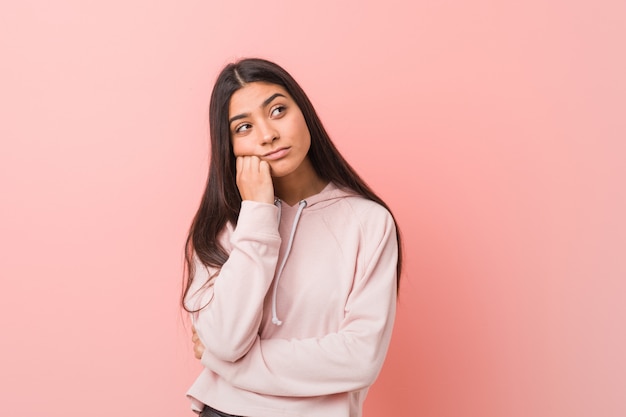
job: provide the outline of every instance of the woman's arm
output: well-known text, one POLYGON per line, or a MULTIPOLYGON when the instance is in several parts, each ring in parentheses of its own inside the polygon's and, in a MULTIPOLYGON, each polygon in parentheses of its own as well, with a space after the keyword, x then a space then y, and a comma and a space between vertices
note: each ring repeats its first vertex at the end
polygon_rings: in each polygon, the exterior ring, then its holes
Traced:
POLYGON ((274 205, 249 201, 243 201, 237 225, 230 237, 231 250, 229 258, 219 271, 211 268, 207 269, 202 263, 196 261, 196 273, 185 304, 191 310, 201 308, 199 312, 191 314, 195 329, 206 350, 219 360, 231 362, 241 358, 252 346, 257 336, 262 316, 264 298, 272 280, 276 266, 281 239, 278 233, 278 209, 274 205), (200 287, 209 282, 205 287, 200 287))
POLYGON ((237 387, 265 395, 288 396, 316 396, 357 390, 371 385, 376 378, 382 366, 390 340, 394 320, 397 288, 396 278, 397 242, 393 220, 388 216, 378 230, 377 244, 369 257, 369 263, 363 276, 356 278, 353 289, 347 302, 345 316, 339 331, 322 337, 296 340, 272 339, 262 340, 257 337, 247 354, 235 363, 225 362, 208 350, 202 356, 202 363, 237 387))

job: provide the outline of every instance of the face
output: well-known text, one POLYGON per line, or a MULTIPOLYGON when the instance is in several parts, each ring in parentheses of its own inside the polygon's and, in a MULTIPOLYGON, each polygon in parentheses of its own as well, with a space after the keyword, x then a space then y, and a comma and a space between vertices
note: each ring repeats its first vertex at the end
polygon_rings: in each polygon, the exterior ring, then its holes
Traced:
POLYGON ((235 156, 256 156, 269 163, 272 176, 276 178, 305 173, 313 170, 307 155, 311 142, 310 134, 301 110, 283 87, 273 84, 262 82, 253 82, 238 90, 231 97, 229 108, 229 121, 230 135, 235 156))

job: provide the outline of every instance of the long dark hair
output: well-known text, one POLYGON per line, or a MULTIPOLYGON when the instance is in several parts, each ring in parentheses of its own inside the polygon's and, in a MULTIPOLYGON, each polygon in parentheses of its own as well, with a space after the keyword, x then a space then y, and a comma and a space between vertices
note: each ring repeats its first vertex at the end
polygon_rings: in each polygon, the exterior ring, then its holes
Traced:
MULTIPOLYGON (((227 261, 229 255, 219 241, 218 237, 228 223, 236 224, 241 206, 241 199, 236 183, 236 161, 231 144, 228 119, 230 99, 235 92, 250 82, 265 82, 282 86, 292 97, 302 112, 311 136, 311 142, 308 156, 316 172, 321 179, 334 182, 338 186, 350 189, 366 198, 376 202, 391 211, 384 201, 375 194, 341 155, 330 139, 306 94, 290 74, 276 64, 266 60, 255 58, 248 58, 227 65, 218 76, 211 96, 209 111, 210 139, 210 165, 206 187, 198 210, 192 222, 185 246, 185 282, 182 297, 182 306, 187 310, 184 301, 195 273, 194 254, 204 265, 219 268, 227 261)), ((397 277, 399 283, 402 267, 402 250, 400 233, 396 223, 398 246, 397 277)))

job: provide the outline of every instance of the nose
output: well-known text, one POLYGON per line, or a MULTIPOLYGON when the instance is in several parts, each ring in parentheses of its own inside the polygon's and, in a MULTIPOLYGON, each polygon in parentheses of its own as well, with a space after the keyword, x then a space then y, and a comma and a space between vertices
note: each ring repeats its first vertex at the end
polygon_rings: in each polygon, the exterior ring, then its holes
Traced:
POLYGON ((269 123, 265 123, 261 125, 259 131, 260 131, 261 139, 262 144, 269 144, 279 138, 279 132, 269 123))

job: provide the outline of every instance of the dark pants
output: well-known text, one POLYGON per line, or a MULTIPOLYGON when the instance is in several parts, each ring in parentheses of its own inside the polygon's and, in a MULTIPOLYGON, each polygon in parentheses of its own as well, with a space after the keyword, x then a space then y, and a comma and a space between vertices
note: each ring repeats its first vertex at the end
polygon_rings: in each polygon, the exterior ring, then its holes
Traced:
POLYGON ((201 413, 200 413, 199 417, 240 417, 242 416, 237 416, 221 412, 207 405, 205 405, 205 407, 201 413))

